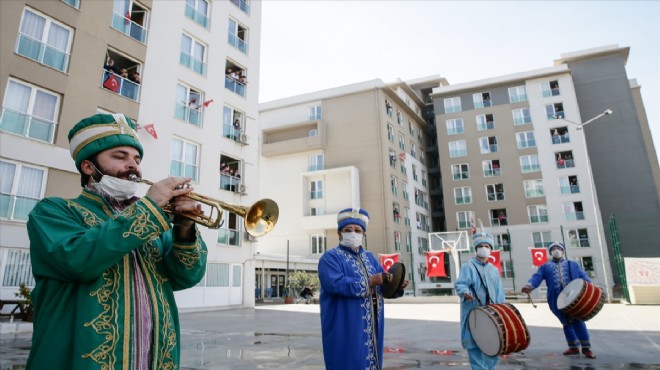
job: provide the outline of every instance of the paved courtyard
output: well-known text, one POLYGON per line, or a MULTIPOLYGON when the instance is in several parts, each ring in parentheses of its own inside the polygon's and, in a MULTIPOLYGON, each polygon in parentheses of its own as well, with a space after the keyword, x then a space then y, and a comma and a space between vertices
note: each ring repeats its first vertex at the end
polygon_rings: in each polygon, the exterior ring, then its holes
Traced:
MULTIPOLYGON (((323 361, 318 304, 289 304, 285 305, 261 305, 253 309, 247 308, 181 313, 182 339, 182 369, 323 369, 323 361)), ((540 303, 536 309, 529 304, 514 303, 527 323, 531 338, 528 350, 501 358, 499 369, 660 369, 660 306, 636 306, 621 304, 606 304, 601 312, 587 323, 592 337, 593 349, 598 358, 590 360, 581 355, 568 357, 561 354, 565 347, 562 331, 558 322, 551 314, 546 304, 540 303)), ((386 308, 386 324, 384 368, 389 370, 450 368, 455 369, 469 369, 468 359, 459 341, 459 306, 455 304, 429 304, 387 303, 386 308)), ((10 334, 0 334, 0 369, 22 369, 30 346, 30 333, 10 334)))

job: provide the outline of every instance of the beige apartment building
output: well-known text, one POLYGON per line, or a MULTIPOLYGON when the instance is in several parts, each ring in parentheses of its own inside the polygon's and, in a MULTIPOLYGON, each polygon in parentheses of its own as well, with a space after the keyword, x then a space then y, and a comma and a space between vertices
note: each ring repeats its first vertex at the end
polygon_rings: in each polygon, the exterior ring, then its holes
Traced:
MULTIPOLYGON (((341 209, 360 206, 369 212, 370 218, 364 247, 376 254, 399 254, 399 261, 409 267, 407 294, 420 294, 421 290, 435 287, 430 283, 424 283, 419 268, 424 262, 424 250, 428 248, 427 234, 430 230, 429 184, 427 180, 426 149, 428 142, 426 123, 422 116, 424 101, 404 82, 386 84, 379 79, 259 104, 262 130, 260 180, 260 194, 276 200, 280 205, 280 223, 270 236, 259 242, 256 271, 257 287, 271 288, 273 295, 281 297, 286 271, 283 261, 289 260, 289 272, 296 270, 316 271, 318 259, 323 252, 338 245, 336 215, 341 209)), ((443 78, 430 78, 434 87, 444 84, 443 78)))
MULTIPOLYGON (((154 181, 170 176, 191 176, 196 192, 232 204, 250 205, 257 200, 258 135, 258 94, 261 3, 247 0, 214 1, 90 0, 17 0, 0 2, 0 99, 2 106, 0 127, 0 298, 13 298, 20 282, 33 286, 26 228, 27 214, 40 199, 51 196, 74 197, 80 193, 80 177, 70 157, 67 136, 72 126, 82 118, 97 113, 124 113, 142 126, 137 132, 146 151, 142 167, 144 178, 154 181), (140 81, 120 76, 121 69, 142 74, 140 81), (143 128, 153 124, 155 136, 143 128), (114 61, 115 70, 110 73, 109 59, 114 61)), ((254 239, 248 238, 240 216, 223 210, 223 223, 219 230, 199 227, 209 249, 207 275, 199 285, 176 295, 180 307, 254 306, 254 239)))

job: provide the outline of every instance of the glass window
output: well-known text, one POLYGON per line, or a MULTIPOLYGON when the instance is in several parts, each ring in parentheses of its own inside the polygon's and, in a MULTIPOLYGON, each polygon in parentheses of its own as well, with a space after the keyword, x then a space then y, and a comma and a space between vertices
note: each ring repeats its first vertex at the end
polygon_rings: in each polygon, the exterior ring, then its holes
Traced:
POLYGON ((447 130, 447 134, 449 135, 453 135, 460 134, 464 133, 464 123, 462 118, 458 118, 456 119, 451 119, 446 121, 447 130))
POLYGON ((394 141, 394 130, 392 125, 391 124, 387 124, 387 131, 388 139, 392 144, 394 141))
POLYGON ((401 213, 399 204, 395 202, 393 202, 393 221, 396 223, 400 223, 401 217, 401 213))
POLYGON ((532 241, 534 245, 534 248, 547 248, 548 245, 553 241, 551 238, 551 233, 549 232, 532 232, 532 241))
POLYGON ((326 250, 326 237, 323 235, 318 234, 320 235, 312 235, 311 238, 311 254, 314 255, 318 255, 323 254, 326 250))
POLYGON ((323 198, 323 180, 314 180, 310 181, 310 199, 319 199, 323 198))
POLYGON ((460 140, 456 141, 453 141, 449 142, 449 149, 450 157, 453 158, 467 156, 467 152, 466 141, 464 140, 460 140))
POLYGON ((534 206, 528 206, 528 214, 530 223, 548 223, 547 205, 536 205, 534 206))
POLYGON ((248 52, 248 46, 247 39, 248 29, 230 18, 229 20, 228 39, 228 43, 246 55, 248 52))
POLYGON ((554 81, 542 82, 541 86, 543 97, 548 97, 560 95, 560 93, 559 84, 557 80, 552 80, 554 81))
POLYGON ((499 184, 492 184, 486 185, 487 199, 487 201, 500 201, 505 199, 504 196, 504 188, 502 183, 497 183, 499 184))
POLYGON ((397 123, 399 126, 403 126, 403 117, 401 112, 397 109, 396 112, 396 117, 397 123))
POLYGON ((223 263, 208 263, 206 270, 206 286, 213 287, 229 287, 229 264, 223 263))
POLYGON ((65 3, 77 9, 81 8, 80 7, 80 0, 61 0, 65 3))
POLYGON ((585 220, 584 215, 582 202, 564 202, 563 205, 563 209, 566 221, 572 221, 585 220))
POLYGON ((53 143, 57 124, 56 120, 59 114, 60 96, 51 92, 17 80, 9 79, 4 97, 3 104, 2 115, 0 119, 0 130, 37 140, 43 141, 49 143, 53 143))
POLYGON ((529 108, 519 108, 521 109, 516 109, 512 110, 513 118, 515 127, 516 126, 520 125, 531 124, 532 123, 531 116, 529 108))
POLYGON ((542 179, 535 179, 533 180, 525 180, 524 183, 525 194, 526 198, 540 197, 544 196, 544 191, 542 179))
POLYGON ((457 187, 459 188, 454 188, 454 192, 455 204, 459 205, 464 204, 468 204, 472 203, 472 198, 471 187, 457 187))
POLYGON ((479 93, 473 94, 473 101, 475 109, 477 109, 491 106, 491 100, 490 93, 486 92, 482 92, 484 93, 479 93))
POLYGON ((510 103, 515 103, 527 101, 526 89, 525 86, 518 86, 516 87, 512 87, 508 89, 509 99, 510 103))
POLYGON ((191 177, 193 181, 198 182, 199 162, 199 145, 179 139, 172 139, 171 146, 170 175, 172 176, 185 177, 191 177))
POLYGON ((143 7, 138 3, 134 1, 122 0, 114 0, 112 23, 112 28, 142 43, 146 44, 147 34, 147 24, 149 12, 148 9, 143 7))
POLYGON ((451 166, 451 168, 453 180, 462 180, 469 179, 469 168, 468 164, 456 164, 451 166))
POLYGON ((201 75, 205 75, 206 71, 205 60, 205 51, 206 47, 202 44, 188 35, 182 34, 181 43, 180 60, 180 64, 192 70, 201 75))
POLYGON ((322 109, 321 105, 317 105, 309 108, 309 120, 313 121, 314 120, 321 120, 322 116, 322 109))
POLYGON ((474 216, 473 211, 460 211, 462 212, 457 212, 457 225, 458 229, 467 229, 471 227, 471 222, 474 218, 474 216))
POLYGON ((565 118, 564 110, 563 105, 562 103, 556 103, 552 104, 546 105, 546 111, 547 119, 550 120, 561 119, 565 118))
POLYGON ((444 103, 445 113, 447 114, 457 112, 461 112, 462 110, 460 97, 455 97, 451 98, 448 98, 444 99, 444 103))
POLYGON ((408 183, 404 181, 402 181, 402 184, 403 198, 407 200, 409 199, 409 195, 407 185, 408 187, 408 183))
POLYGON ((490 130, 494 129, 494 118, 493 114, 484 114, 476 116, 477 130, 480 131, 490 130))
POLYGON ((45 170, 15 162, 0 160, 0 218, 4 219, 22 221, 27 221, 29 213, 43 196, 45 183, 45 170))
POLYGON ((392 175, 391 176, 391 187, 392 193, 393 195, 397 195, 398 191, 398 180, 396 176, 392 175))
POLYGON ((247 14, 251 13, 250 12, 250 9, 249 0, 231 0, 229 1, 240 9, 247 14))
POLYGON ((315 155, 310 155, 309 160, 309 171, 319 171, 324 169, 324 158, 323 154, 313 154, 315 155))
POLYGON ((484 175, 484 177, 502 176, 501 175, 500 160, 487 160, 482 162, 482 167, 484 175))
POLYGON ((536 172, 540 171, 540 166, 538 160, 538 156, 536 155, 529 155, 525 156, 521 156, 520 159, 520 164, 522 173, 525 173, 536 172))
POLYGON ((405 150, 405 137, 403 133, 399 133, 399 147, 401 150, 405 150))
POLYGON ((516 133, 516 137, 517 143, 519 149, 523 149, 536 147, 536 145, 533 131, 523 131, 525 132, 520 132, 516 133))
POLYGON ((590 246, 588 231, 585 227, 581 229, 572 229, 568 231, 569 243, 569 247, 575 248, 580 247, 585 248, 590 246))
POLYGON ((35 281, 32 272, 32 267, 30 259, 30 254, 28 249, 19 248, 0 248, 0 261, 4 261, 4 273, 0 280, 2 283, 2 287, 18 287, 22 284, 24 284, 28 287, 34 287, 35 281))
POLYGON ((67 72, 70 57, 70 53, 73 36, 73 30, 65 25, 31 9, 26 8, 23 12, 21 23, 16 46, 16 53, 63 72, 67 72))
POLYGON ((192 20, 204 28, 208 28, 208 2, 205 0, 186 0, 185 14, 188 18, 192 20))
POLYGON ((223 244, 235 246, 240 246, 240 239, 241 225, 239 216, 233 213, 223 210, 223 221, 218 231, 218 239, 217 241, 219 244, 223 244))
POLYGON ((401 250, 401 233, 398 231, 394 231, 394 247, 395 251, 400 252, 401 250))
POLYGON ((485 154, 490 153, 497 152, 498 147, 497 145, 497 141, 496 137, 492 136, 494 137, 484 137, 479 139, 480 146, 480 150, 481 154, 485 154))
POLYGON ((247 136, 242 136, 245 130, 245 115, 244 113, 229 106, 223 106, 223 136, 238 142, 246 142, 247 136))
POLYGON ((393 108, 391 103, 387 98, 385 101, 386 113, 390 118, 393 116, 393 108))
POLYGON ((202 102, 203 98, 202 93, 186 86, 178 84, 176 90, 175 117, 182 120, 197 126, 202 126, 203 122, 203 112, 202 108, 203 104, 202 102))

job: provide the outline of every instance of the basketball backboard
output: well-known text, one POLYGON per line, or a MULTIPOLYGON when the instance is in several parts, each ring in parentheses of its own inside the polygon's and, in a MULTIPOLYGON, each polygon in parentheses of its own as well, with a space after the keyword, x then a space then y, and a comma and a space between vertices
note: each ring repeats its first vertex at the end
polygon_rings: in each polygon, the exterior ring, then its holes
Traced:
POLYGON ((467 231, 456 231, 454 232, 441 232, 429 233, 429 247, 431 251, 463 252, 470 250, 470 244, 467 231))

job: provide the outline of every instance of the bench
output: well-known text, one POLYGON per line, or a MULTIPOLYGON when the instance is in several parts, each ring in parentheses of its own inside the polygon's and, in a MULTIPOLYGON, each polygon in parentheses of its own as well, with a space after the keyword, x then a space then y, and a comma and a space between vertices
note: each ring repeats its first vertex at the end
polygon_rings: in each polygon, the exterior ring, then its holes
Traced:
POLYGON ((18 315, 18 317, 23 318, 25 314, 23 310, 24 304, 28 301, 20 299, 0 299, 0 317, 9 317, 12 321, 14 316, 18 315), (14 308, 8 313, 3 312, 5 305, 14 305, 14 308))

